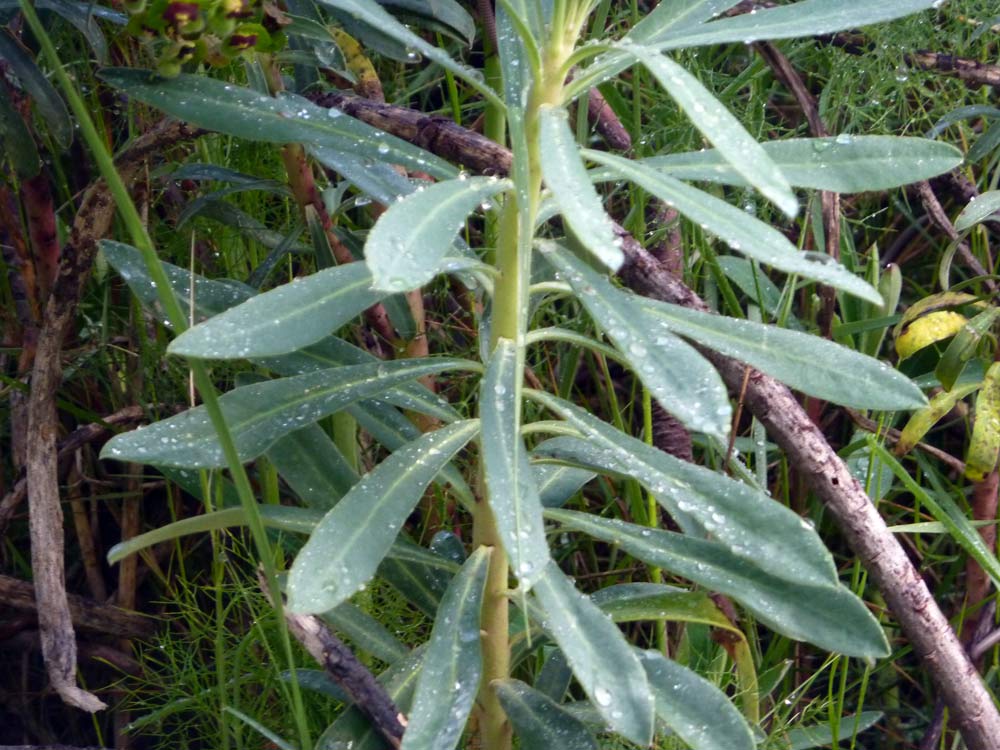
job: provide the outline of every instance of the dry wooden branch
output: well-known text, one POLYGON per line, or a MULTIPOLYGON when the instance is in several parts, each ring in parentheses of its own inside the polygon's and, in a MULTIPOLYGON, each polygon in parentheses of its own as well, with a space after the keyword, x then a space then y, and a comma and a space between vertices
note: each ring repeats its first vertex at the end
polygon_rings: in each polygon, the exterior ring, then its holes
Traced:
MULTIPOLYGON (((87 189, 71 230, 70 241, 63 249, 57 277, 46 305, 31 376, 31 390, 28 402, 28 430, 32 437, 27 446, 26 471, 29 504, 32 569, 35 580, 43 655, 51 682, 65 702, 90 712, 103 709, 106 705, 95 696, 76 685, 76 645, 64 578, 63 517, 59 495, 57 446, 58 420, 55 397, 62 378, 62 350, 64 338, 74 322, 76 308, 97 247, 96 242, 109 232, 114 214, 114 206, 105 183, 99 179, 87 189)), ((131 182, 147 157, 181 141, 188 140, 203 132, 185 124, 165 120, 150 130, 121 155, 117 164, 126 183, 131 182)))
MULTIPOLYGON (((968 656, 915 567, 863 489, 786 386, 759 372, 751 370, 746 389, 747 405, 830 510, 851 547, 869 573, 940 692, 970 750, 997 750, 996 738, 1000 736, 1000 714, 968 656)), ((506 174, 511 162, 510 152, 498 145, 449 121, 439 121, 413 111, 387 105, 373 106, 349 97, 335 95, 316 99, 333 103, 346 112, 463 165, 490 174, 506 174), (434 137, 424 137, 430 127, 434 137)), ((708 312, 707 304, 678 278, 672 275, 623 228, 616 228, 627 261, 619 273, 626 284, 639 294, 708 312)), ((706 351, 730 389, 739 390, 747 366, 735 360, 706 351)))
MULTIPOLYGON (((332 680, 344 690, 357 708, 367 716, 378 733, 391 747, 398 748, 406 725, 405 718, 385 689, 365 666, 361 664, 351 651, 318 617, 293 613, 285 609, 284 616, 290 632, 325 670, 332 680)), ((267 581, 259 573, 258 580, 261 591, 269 598, 267 581)))

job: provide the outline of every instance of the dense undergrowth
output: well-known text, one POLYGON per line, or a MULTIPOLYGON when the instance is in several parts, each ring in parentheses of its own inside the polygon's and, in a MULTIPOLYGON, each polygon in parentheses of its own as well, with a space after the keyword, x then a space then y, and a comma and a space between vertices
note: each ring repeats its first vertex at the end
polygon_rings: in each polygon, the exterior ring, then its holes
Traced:
MULTIPOLYGON (((49 691, 30 614, 0 611, 0 742, 174 748, 271 748, 276 738, 317 737, 343 707, 339 696, 305 689, 301 703, 293 703, 281 629, 255 578, 257 556, 249 533, 225 529, 165 540, 112 567, 104 558, 119 540, 238 502, 223 472, 157 471, 139 464, 97 460, 105 434, 68 454, 62 466, 69 591, 154 616, 155 635, 114 639, 82 628, 80 682, 113 706, 91 717, 64 707, 49 691)), ((814 526, 833 553, 841 579, 871 607, 893 647, 888 658, 870 662, 832 654, 775 633, 722 597, 659 621, 621 624, 631 644, 661 650, 722 689, 746 712, 747 668, 756 676, 756 711, 770 748, 847 746, 861 748, 914 748, 935 720, 935 691, 873 585, 800 475, 734 395, 734 447, 747 475, 814 526)), ((208 134, 160 153, 130 187, 162 260, 212 279, 234 279, 264 290, 323 266, 321 226, 307 224, 286 183, 287 162, 277 146, 208 134)), ((828 133, 933 136, 969 152, 994 120, 995 88, 971 86, 945 71, 917 66, 911 54, 922 49, 985 62, 997 59, 996 12, 983 0, 952 0, 941 7, 840 38, 803 39, 776 44, 816 98, 828 133), (939 125, 953 111, 971 107, 964 117, 939 125)), ((904 311, 949 284, 990 304, 995 224, 973 227, 966 241, 989 277, 971 272, 914 188, 843 196, 841 258, 857 274, 889 286, 898 268, 899 305, 885 311, 842 297, 828 332, 847 347, 896 362, 893 333, 904 311)), ((190 403, 191 385, 185 360, 165 355, 171 332, 135 298, 104 256, 96 257, 64 353, 58 404, 63 434, 139 404, 131 423, 168 417, 190 403)), ((609 213, 649 248, 661 249, 679 275, 717 311, 815 333, 823 328, 824 295, 819 285, 761 271, 724 250, 703 228, 669 213, 654 197, 631 185, 608 184, 609 213)), ((877 423, 839 407, 807 400, 807 407, 894 526, 955 629, 993 613, 995 591, 973 587, 978 572, 959 539, 877 452, 876 445, 893 449, 895 437, 866 438, 875 428, 904 428, 906 413, 876 413, 877 423)), ((399 563, 356 596, 335 628, 374 673, 428 639, 444 581, 413 576, 419 566, 399 563)), ((680 52, 677 57, 761 142, 810 134, 800 105, 753 45, 727 45, 680 52)), ((557 340, 529 350, 530 384, 575 400, 621 429, 651 441, 656 413, 644 385, 611 357, 557 340)), ((638 158, 703 148, 702 136, 646 71, 636 68, 600 89, 633 140, 629 154, 638 158)), ((422 289, 426 334, 387 341, 368 320, 348 326, 344 338, 383 357, 423 337, 428 353, 478 358, 482 310, 465 285, 439 279, 422 289)), ((160 115, 98 80, 97 49, 50 11, 52 36, 105 141, 117 151, 150 128, 160 115)), ((386 101, 488 131, 491 122, 481 97, 433 63, 404 64, 369 50, 386 101)), ((939 450, 900 459, 919 487, 976 518, 974 485, 957 471, 972 438, 973 391, 922 439, 939 450)), ((19 481, 18 444, 23 442, 24 350, 13 259, 7 252, 0 299, 4 329, 0 490, 9 497, 19 481)), ((589 593, 618 584, 660 580, 661 575, 612 544, 558 531, 550 543, 564 571, 589 593)), ((474 532, 452 494, 433 486, 405 524, 411 539, 460 564, 474 532)), ((97 173, 79 142, 64 152, 41 127, 45 178, 51 183, 60 237, 66 240, 80 192, 97 173)), ((575 492, 565 507, 648 525, 661 522, 655 505, 636 481, 599 478, 575 492)), ((820 194, 799 190, 804 207, 795 220, 783 216, 750 188, 707 188, 776 227, 805 251, 823 247, 820 194)), ((378 217, 364 194, 327 174, 321 197, 349 247, 378 217)), ((358 473, 370 469, 388 455, 369 431, 327 416, 320 422, 358 473)), ((12 578, 31 580, 27 510, 23 503, 3 531, 0 570, 12 578)), ((577 302, 561 298, 534 311, 534 325, 594 335, 594 327, 577 302)), ((643 3, 603 3, 592 17, 592 37, 628 30, 648 10, 643 3)), ((115 66, 151 67, 150 51, 106 20, 99 20, 115 66)), ((259 458, 250 477, 263 504, 289 504, 294 494, 270 459, 259 458)), ((956 172, 981 192, 997 188, 999 148, 982 148, 956 172)), ((899 364, 904 373, 926 387, 951 340, 943 335, 899 364)), ((513 676, 569 684, 569 671, 541 649, 520 665, 513 676)), ((484 60, 481 37, 470 47, 440 25, 420 33, 476 66, 484 60)), ((437 391, 460 411, 478 396, 468 378, 434 374, 437 391)), ((996 348, 988 330, 966 355, 965 383, 982 379, 996 348)), ((251 381, 258 369, 237 361, 214 364, 211 377, 221 391, 251 381)), ((942 179, 931 186, 953 222, 968 202, 960 181, 942 179)), ((211 74, 237 84, 260 83, 265 66, 242 59, 211 74)), ((23 178, 9 154, 4 161, 1 228, 23 178)), ((297 536, 271 531, 276 566, 287 569, 301 544, 297 536)), ((695 462, 728 472, 726 452, 695 435, 695 462)), ((581 142, 605 148, 582 111, 570 123, 581 142)), ((998 682, 997 649, 981 656, 981 674, 992 691, 998 682)), ((0 7, 32 56, 37 45, 12 8, 0 7)), ((464 230, 475 247, 497 228, 479 219, 464 230)), ((298 666, 316 669, 309 655, 296 650, 298 666)), ((690 588, 686 580, 663 573, 662 582, 690 588)), ((116 224, 109 238, 130 241, 124 227, 116 224)), ((958 741, 946 730, 936 748, 958 741)), ((625 742, 607 735, 601 747, 625 742)), ((684 746, 666 737, 660 747, 684 746)))

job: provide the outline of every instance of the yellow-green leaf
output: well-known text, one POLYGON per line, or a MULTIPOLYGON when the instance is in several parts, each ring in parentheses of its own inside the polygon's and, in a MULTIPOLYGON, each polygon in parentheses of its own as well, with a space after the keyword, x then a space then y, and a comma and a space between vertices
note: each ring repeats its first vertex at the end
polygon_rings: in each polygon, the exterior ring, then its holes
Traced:
POLYGON ((905 359, 920 350, 934 343, 948 338, 957 334, 967 322, 967 317, 955 312, 946 310, 938 310, 918 318, 903 328, 895 340, 896 351, 901 359, 905 359))
POLYGON ((979 481, 995 468, 1000 450, 1000 363, 995 362, 988 369, 976 403, 974 429, 966 460, 966 475, 970 480, 979 481))
POLYGON ((948 391, 943 391, 935 395, 930 401, 929 405, 915 412, 908 421, 902 432, 894 450, 897 456, 901 456, 910 451, 937 422, 951 410, 958 401, 976 390, 980 387, 981 383, 974 383, 948 391))

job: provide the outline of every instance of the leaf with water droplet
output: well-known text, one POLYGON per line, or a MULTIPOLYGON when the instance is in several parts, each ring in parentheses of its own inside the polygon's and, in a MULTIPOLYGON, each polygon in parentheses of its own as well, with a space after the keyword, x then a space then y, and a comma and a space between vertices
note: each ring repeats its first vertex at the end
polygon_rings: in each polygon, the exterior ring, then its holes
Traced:
POLYGON ((323 612, 345 601, 373 576, 379 564, 388 552, 406 519, 430 482, 478 430, 478 420, 467 420, 449 425, 425 434, 394 452, 360 481, 322 520, 296 558, 289 575, 288 585, 289 607, 292 611, 307 613, 323 612))
POLYGON ((431 185, 422 191, 409 194, 389 207, 369 234, 365 247, 366 263, 372 274, 374 288, 390 292, 400 292, 420 287, 432 279, 439 271, 441 263, 466 217, 486 200, 511 186, 510 181, 477 177, 451 180, 431 185))
POLYGON ((479 686, 482 669, 480 634, 481 607, 491 549, 480 546, 469 558, 448 586, 437 612, 429 642, 426 649, 407 728, 402 741, 401 750, 421 750, 428 747, 437 750, 452 750, 459 741, 479 686))
POLYGON ((578 681, 610 728, 638 745, 649 745, 653 731, 653 707, 646 675, 639 661, 619 629, 590 600, 576 589, 554 562, 549 562, 535 586, 534 593, 546 614, 547 630, 565 655, 578 681))
POLYGON ((523 588, 527 592, 542 573, 549 558, 548 546, 545 538, 541 504, 535 480, 519 430, 520 418, 516 412, 521 373, 517 366, 517 349, 511 340, 500 338, 480 387, 480 418, 482 422, 481 444, 485 481, 488 491, 489 502, 513 570, 523 588))

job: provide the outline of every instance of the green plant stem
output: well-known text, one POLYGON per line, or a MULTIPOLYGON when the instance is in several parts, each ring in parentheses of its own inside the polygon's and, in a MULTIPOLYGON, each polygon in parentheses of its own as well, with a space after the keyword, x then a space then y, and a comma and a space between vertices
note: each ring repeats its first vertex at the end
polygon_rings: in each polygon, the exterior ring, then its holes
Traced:
MULTIPOLYGON (((642 393, 643 421, 645 442, 649 445, 653 445, 653 431, 652 400, 650 390, 643 388, 642 393)), ((647 491, 646 496, 647 503, 646 516, 647 526, 653 529, 658 528, 659 522, 658 504, 653 494, 647 491)), ((655 622, 655 648, 662 653, 667 656, 666 621, 658 618, 655 622)), ((655 584, 661 584, 663 579, 661 568, 654 566, 649 566, 649 573, 650 581, 655 584)))
MULTIPOLYGON (((539 138, 541 108, 562 104, 567 61, 586 16, 581 6, 571 0, 556 0, 551 28, 555 30, 547 45, 525 114, 525 130, 528 147, 528 164, 514 162, 515 182, 527 186, 526 196, 508 197, 501 212, 497 228, 496 265, 500 272, 495 285, 490 350, 502 339, 513 341, 517 349, 517 372, 523 372, 528 321, 533 231, 541 196, 542 179, 539 138)), ((490 559, 481 619, 483 624, 483 690, 480 696, 480 733, 484 750, 510 750, 512 738, 510 724, 494 691, 489 687, 494 681, 508 678, 510 671, 508 560, 506 554, 493 554, 490 559)), ((503 545, 490 504, 481 500, 474 511, 474 545, 488 545, 502 552, 503 545)), ((515 419, 519 430, 522 398, 522 383, 520 377, 515 384, 515 419)))
MULTIPOLYGON (((52 42, 29 0, 19 0, 22 12, 37 39, 72 110, 84 139, 111 193, 117 208, 134 244, 141 253, 156 287, 159 301, 166 313, 174 332, 178 334, 186 329, 187 321, 140 216, 115 166, 111 154, 100 137, 85 105, 64 67, 52 42)), ((281 608, 281 597, 266 531, 261 518, 246 471, 241 462, 229 431, 207 368, 201 361, 192 359, 189 364, 198 391, 218 437, 241 502, 247 514, 248 524, 269 585, 271 596, 278 611, 279 627, 289 665, 294 670, 293 651, 281 608)), ((292 691, 302 748, 311 747, 311 740, 305 720, 304 708, 297 682, 292 680, 292 691)))

